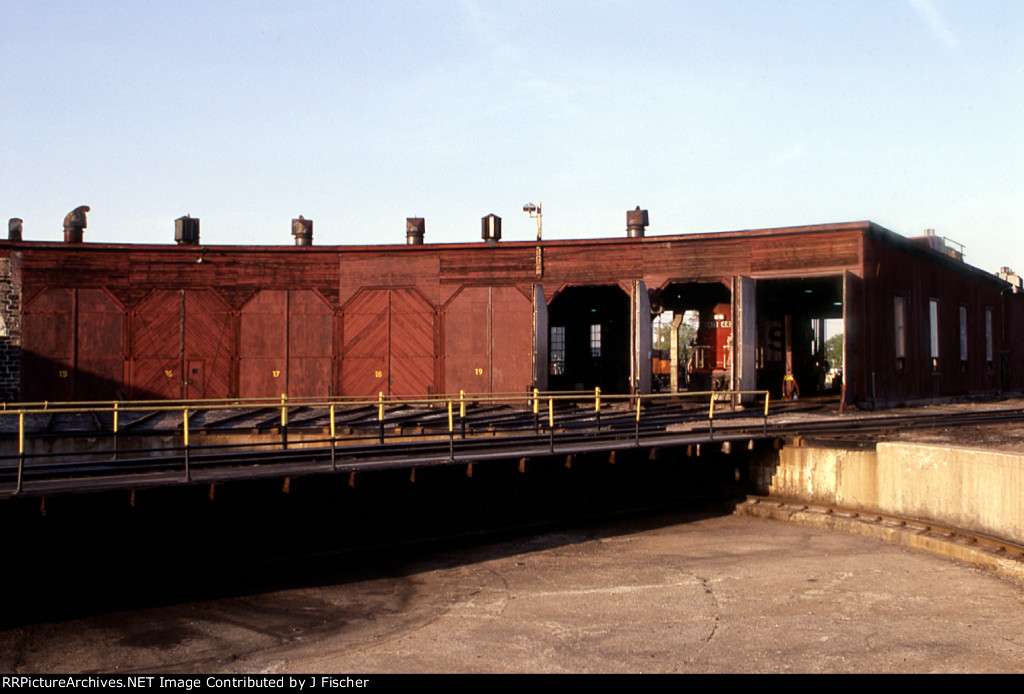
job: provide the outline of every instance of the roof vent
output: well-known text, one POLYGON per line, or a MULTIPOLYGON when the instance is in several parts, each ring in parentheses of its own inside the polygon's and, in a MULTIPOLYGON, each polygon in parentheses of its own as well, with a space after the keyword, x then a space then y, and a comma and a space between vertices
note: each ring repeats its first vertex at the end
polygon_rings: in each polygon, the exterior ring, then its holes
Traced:
POLYGON ((22 241, 23 220, 19 218, 11 218, 9 221, 9 241, 14 241, 18 242, 22 241))
POLYGON ((193 246, 199 245, 200 227, 200 220, 187 215, 175 220, 175 240, 178 245, 193 246))
POLYGON ((79 206, 67 214, 64 220, 64 239, 65 243, 82 243, 83 239, 83 231, 87 226, 87 222, 86 213, 90 211, 90 206, 79 206))
POLYGON ((1010 267, 1006 266, 1001 267, 997 275, 1000 279, 1007 282, 1012 285, 1014 289, 1014 293, 1020 292, 1024 284, 1021 277, 1014 272, 1010 267))
POLYGON ((627 225, 627 237, 632 238, 640 238, 644 237, 645 229, 649 224, 648 210, 641 210, 638 205, 635 210, 627 211, 626 217, 627 225))
POLYGON ((422 245, 424 242, 425 228, 425 218, 406 218, 406 241, 407 245, 422 245))
POLYGON ((937 235, 935 229, 925 229, 922 236, 910 239, 915 242, 926 246, 937 252, 941 253, 951 258, 962 262, 965 254, 965 246, 947 237, 937 235))
POLYGON ((293 219, 291 225, 291 232, 295 239, 296 246, 311 246, 313 234, 313 221, 305 219, 301 214, 297 219, 293 219))
POLYGON ((494 214, 490 214, 482 218, 482 239, 490 244, 497 243, 501 238, 501 218, 494 214))

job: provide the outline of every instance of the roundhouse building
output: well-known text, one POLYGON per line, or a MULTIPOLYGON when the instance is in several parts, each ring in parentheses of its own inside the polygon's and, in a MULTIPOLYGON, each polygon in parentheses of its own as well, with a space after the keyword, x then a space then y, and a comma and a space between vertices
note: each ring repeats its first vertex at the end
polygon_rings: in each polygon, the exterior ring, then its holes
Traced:
POLYGON ((178 219, 175 245, 89 243, 73 233, 62 243, 10 240, 0 243, 0 386, 6 401, 331 396, 412 396, 448 393, 523 393, 531 389, 646 393, 660 389, 780 389, 787 374, 793 375, 803 396, 820 391, 827 366, 848 403, 871 407, 956 395, 981 395, 1024 390, 1024 302, 1019 279, 1006 269, 998 277, 963 263, 961 249, 932 234, 910 240, 870 222, 647 237, 632 211, 629 236, 590 240, 500 241, 500 219, 484 218, 482 242, 424 245, 422 220, 410 219, 406 245, 314 246, 310 220, 294 222, 295 246, 208 246, 199 244, 198 220, 178 219), (824 364, 825 325, 842 334, 842 363, 824 364), (676 334, 661 350, 652 340, 652 320, 676 334), (691 330, 679 339, 684 315, 691 330))

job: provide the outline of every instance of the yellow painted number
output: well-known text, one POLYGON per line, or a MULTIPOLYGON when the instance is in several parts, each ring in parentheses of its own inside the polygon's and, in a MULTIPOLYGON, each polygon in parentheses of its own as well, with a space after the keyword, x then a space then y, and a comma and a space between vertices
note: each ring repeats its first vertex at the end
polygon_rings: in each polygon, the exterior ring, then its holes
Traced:
POLYGON ((484 370, 481 368, 475 368, 475 375, 480 376, 484 374, 484 370))
POLYGON ((279 378, 282 371, 278 370, 273 370, 272 373, 273 378, 279 378))
POLYGON ((58 371, 58 377, 63 379, 64 378, 68 378, 69 373, 68 370, 66 370, 62 369, 58 371))
POLYGON ((382 378, 384 373, 380 370, 375 370, 374 373, 374 378, 382 378))
POLYGON ((163 371, 165 372, 164 373, 167 378, 172 378, 173 376, 173 370, 167 369, 163 371))

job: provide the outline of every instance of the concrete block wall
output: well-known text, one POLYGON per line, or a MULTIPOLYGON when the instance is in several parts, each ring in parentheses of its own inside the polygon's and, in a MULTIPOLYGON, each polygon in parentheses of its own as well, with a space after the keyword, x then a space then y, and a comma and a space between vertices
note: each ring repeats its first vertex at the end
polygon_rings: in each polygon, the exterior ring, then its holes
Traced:
POLYGON ((1024 454, 909 443, 879 443, 874 450, 848 450, 794 446, 787 446, 780 451, 777 466, 760 466, 758 481, 759 491, 784 498, 914 518, 991 535, 1019 543, 1024 541, 1024 454))

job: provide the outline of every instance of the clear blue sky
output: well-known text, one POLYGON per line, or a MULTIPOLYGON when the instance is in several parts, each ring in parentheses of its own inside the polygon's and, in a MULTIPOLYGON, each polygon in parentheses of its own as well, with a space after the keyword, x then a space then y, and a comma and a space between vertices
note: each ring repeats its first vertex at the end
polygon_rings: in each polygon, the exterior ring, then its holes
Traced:
POLYGON ((1019 0, 673 0, 665 2, 425 0, 246 2, 89 2, 0 0, 0 216, 24 218, 26 239, 60 240, 64 214, 79 204, 92 205, 86 241, 172 243, 174 218, 189 213, 202 219, 202 240, 209 244, 292 244, 289 221, 300 214, 314 220, 317 244, 403 243, 406 216, 426 217, 428 242, 477 241, 481 217, 492 212, 503 217, 505 239, 531 239, 536 231, 522 204, 543 201, 546 239, 623 236, 626 210, 638 205, 650 210, 650 235, 870 219, 910 237, 929 227, 966 245, 969 262, 991 271, 1007 264, 1024 273, 1024 3, 1019 0))

